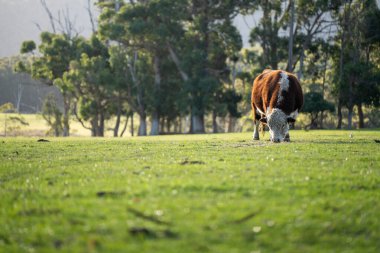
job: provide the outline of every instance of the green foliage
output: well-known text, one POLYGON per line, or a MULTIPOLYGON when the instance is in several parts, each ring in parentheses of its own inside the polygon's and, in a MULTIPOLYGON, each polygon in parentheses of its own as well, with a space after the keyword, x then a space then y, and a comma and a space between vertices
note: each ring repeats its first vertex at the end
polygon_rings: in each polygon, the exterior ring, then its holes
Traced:
POLYGON ((379 37, 375 28, 368 22, 380 21, 380 10, 377 9, 375 1, 370 0, 368 1, 352 1, 345 3, 344 8, 337 14, 339 22, 339 32, 336 38, 336 42, 338 49, 333 56, 335 67, 334 91, 339 105, 347 107, 351 116, 354 106, 360 108, 364 105, 373 105, 378 106, 380 103, 379 67, 377 63, 380 59, 373 49, 379 45, 379 37))
POLYGON ((5 138, 0 146, 0 183, 1 213, 0 250, 4 252, 18 252, 28 250, 38 252, 97 252, 163 252, 167 253, 188 252, 297 252, 302 251, 311 253, 328 252, 377 253, 379 246, 379 221, 380 198, 378 187, 380 183, 380 159, 376 140, 380 139, 379 131, 291 131, 292 143, 273 144, 268 141, 251 142, 251 133, 237 134, 164 136, 127 139, 49 138, 49 142, 36 142, 36 138, 5 138))
POLYGON ((24 41, 21 46, 21 51, 20 49, 21 54, 29 53, 33 52, 36 48, 36 45, 34 41, 24 41))
POLYGON ((309 114, 311 122, 310 123, 307 127, 313 128, 317 128, 317 120, 320 114, 326 111, 333 112, 335 111, 335 107, 334 104, 329 102, 324 99, 321 93, 315 92, 309 92, 305 94, 304 95, 304 105, 302 109, 303 112, 309 114))
MULTIPOLYGON (((215 2, 211 1, 165 0, 133 1, 103 0, 96 3, 100 10, 98 22, 100 28, 88 39, 79 36, 73 37, 66 34, 41 33, 41 42, 38 47, 39 53, 30 57, 28 61, 19 62, 15 67, 17 71, 31 73, 33 77, 57 86, 64 95, 66 120, 72 103, 76 103, 77 116, 91 124, 92 129, 104 127, 104 120, 124 110, 123 104, 138 114, 142 123, 150 117, 157 122, 157 118, 174 120, 187 114, 199 118, 190 122, 203 122, 206 114, 238 116, 249 111, 250 87, 255 76, 265 68, 285 68, 288 56, 290 7, 289 1, 275 0, 236 1, 224 0, 215 2), (249 14, 262 12, 257 26, 251 30, 250 41, 253 47, 242 51, 242 40, 239 32, 232 23, 238 13, 249 14), (242 87, 231 84, 237 79, 242 82, 242 87)), ((379 47, 379 35, 376 25, 380 15, 374 1, 297 0, 293 50, 294 57, 291 68, 297 71, 305 91, 312 90, 312 85, 318 84, 322 89, 323 96, 331 100, 335 97, 339 104, 351 109, 355 106, 380 106, 379 74, 380 58, 375 49, 379 47), (331 33, 336 35, 335 41, 331 41, 331 33)), ((21 47, 21 53, 33 52, 37 45, 32 41, 25 41, 21 47)), ((310 104, 314 109, 328 105, 314 101, 313 97, 310 104)), ((102 136, 103 130, 93 130, 102 136)), ((312 111, 316 115, 322 111, 312 111)))
POLYGON ((304 105, 302 110, 303 112, 312 114, 313 113, 317 113, 325 111, 334 112, 335 108, 333 104, 325 100, 321 94, 316 92, 309 92, 305 94, 304 95, 304 105))
POLYGON ((17 110, 16 109, 12 103, 8 102, 9 103, 6 103, 0 106, 0 112, 3 113, 13 113, 17 110))

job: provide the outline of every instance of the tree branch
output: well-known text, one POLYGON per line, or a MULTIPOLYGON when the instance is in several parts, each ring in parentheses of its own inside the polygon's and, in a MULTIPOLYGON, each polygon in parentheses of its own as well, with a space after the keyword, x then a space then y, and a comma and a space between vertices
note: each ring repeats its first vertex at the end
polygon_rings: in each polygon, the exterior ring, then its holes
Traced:
POLYGON ((91 0, 88 0, 87 2, 87 6, 86 10, 87 9, 91 24, 93 34, 94 33, 96 32, 96 28, 94 19, 93 14, 91 8, 91 0))
POLYGON ((40 2, 42 6, 47 14, 49 18, 50 22, 53 32, 54 33, 56 33, 56 29, 53 15, 52 14, 46 3, 46 0, 40 0, 40 2))
POLYGON ((189 79, 188 75, 182 70, 181 66, 180 61, 177 55, 174 51, 170 43, 167 40, 166 44, 169 51, 170 56, 173 61, 175 64, 183 80, 183 81, 187 82, 189 79))
POLYGON ((77 112, 77 107, 76 102, 74 105, 73 112, 77 120, 79 121, 83 128, 90 130, 92 130, 92 129, 91 127, 87 127, 79 116, 77 112))

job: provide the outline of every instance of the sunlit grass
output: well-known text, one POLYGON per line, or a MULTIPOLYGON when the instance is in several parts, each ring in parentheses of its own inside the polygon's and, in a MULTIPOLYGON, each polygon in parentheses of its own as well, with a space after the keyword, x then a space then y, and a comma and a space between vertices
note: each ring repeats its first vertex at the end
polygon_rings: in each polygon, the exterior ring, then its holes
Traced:
POLYGON ((0 138, 0 252, 51 252, 55 250, 68 252, 380 252, 380 222, 380 144, 374 141, 380 139, 379 131, 292 131, 292 143, 273 144, 267 141, 268 135, 257 142, 251 140, 252 133, 208 135, 179 135, 121 139, 105 138, 49 138, 49 142, 37 142, 37 138, 0 138))
MULTIPOLYGON (((46 121, 41 114, 32 114, 0 113, 0 136, 46 136, 48 131, 50 128, 46 121), (21 119, 28 124, 26 125, 20 124, 19 121, 12 121, 11 118, 16 117, 21 119), (5 127, 7 127, 7 131, 5 131, 5 127)), ((84 128, 77 119, 73 116, 70 121, 70 135, 75 136, 87 137, 91 136, 91 130, 84 128)), ((113 136, 113 130, 115 123, 116 119, 112 118, 106 122, 105 132, 105 136, 109 137, 113 136)), ((122 120, 119 133, 121 133, 125 121, 125 117, 123 117, 122 120)), ((130 124, 129 122, 128 129, 124 135, 125 137, 131 135, 129 131, 130 124)), ((86 127, 90 127, 90 123, 85 122, 86 127)), ((139 122, 136 116, 135 118, 135 122, 139 122)), ((139 127, 135 124, 135 128, 139 127)))

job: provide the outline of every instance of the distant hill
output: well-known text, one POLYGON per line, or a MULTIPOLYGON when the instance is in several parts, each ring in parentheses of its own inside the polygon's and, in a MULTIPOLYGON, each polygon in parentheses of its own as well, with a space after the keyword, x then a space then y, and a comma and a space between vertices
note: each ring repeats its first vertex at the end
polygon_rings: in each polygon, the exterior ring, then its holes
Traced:
POLYGON ((58 104, 62 109, 62 97, 58 89, 53 86, 49 86, 38 81, 32 79, 28 74, 22 73, 15 73, 12 68, 12 61, 8 58, 4 58, 0 60, 3 64, 0 67, 0 105, 11 102, 20 113, 39 113, 42 107, 44 99, 49 93, 53 93, 56 97, 58 102, 58 104))

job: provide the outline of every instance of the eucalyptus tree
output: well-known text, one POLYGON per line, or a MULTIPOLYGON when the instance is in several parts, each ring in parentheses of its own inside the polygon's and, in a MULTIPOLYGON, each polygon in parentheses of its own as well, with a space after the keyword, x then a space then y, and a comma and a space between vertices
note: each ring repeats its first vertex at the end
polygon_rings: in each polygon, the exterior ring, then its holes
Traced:
MULTIPOLYGON (((146 96, 146 111, 151 114, 152 122, 151 135, 155 135, 159 134, 159 126, 160 116, 163 112, 163 100, 167 91, 163 89, 163 72, 174 73, 163 69, 163 62, 166 60, 168 53, 164 46, 167 36, 175 30, 178 30, 177 23, 173 19, 173 10, 177 9, 172 7, 172 1, 163 0, 165 1, 138 1, 122 7, 118 13, 117 18, 124 26, 125 33, 123 37, 130 38, 127 46, 143 54, 148 58, 144 61, 150 61, 151 71, 144 71, 146 75, 152 74, 151 80, 153 84, 150 90, 150 96, 146 96)), ((150 84, 145 83, 145 86, 150 86, 150 84)))
MULTIPOLYGON (((305 57, 307 57, 306 52, 320 43, 329 43, 333 41, 332 37, 335 31, 336 22, 333 17, 333 12, 339 8, 340 4, 339 0, 311 0, 313 1, 305 0, 296 0, 295 3, 296 26, 293 33, 294 37, 294 44, 293 46, 296 54, 293 61, 289 62, 287 69, 293 71, 298 63, 299 67, 297 73, 298 78, 301 79, 304 73, 304 67, 305 57)), ((326 60, 331 56, 325 55, 326 60)))
MULTIPOLYGON (((137 21, 134 22, 134 17, 140 12, 145 13, 146 7, 143 3, 134 3, 125 4, 119 1, 103 1, 98 3, 102 13, 99 18, 99 31, 102 38, 110 43, 116 43, 113 59, 119 63, 115 67, 119 77, 119 88, 124 88, 125 91, 123 97, 134 111, 139 115, 140 123, 138 135, 147 135, 147 126, 146 122, 147 116, 147 105, 150 98, 147 91, 150 90, 152 80, 155 80, 155 84, 159 87, 160 83, 160 78, 153 78, 153 71, 151 53, 148 48, 149 44, 145 40, 147 23, 141 21, 140 16, 136 17, 137 21)), ((159 60, 156 60, 156 73, 159 69, 159 60)))
POLYGON ((333 112, 335 109, 334 104, 325 100, 320 92, 307 92, 304 97, 305 101, 304 106, 302 110, 305 113, 309 114, 310 118, 310 123, 305 127, 314 129, 318 127, 317 118, 318 120, 319 115, 323 113, 324 111, 328 111, 333 112))
POLYGON ((362 107, 364 105, 370 105, 379 106, 380 91, 379 82, 379 68, 376 62, 375 54, 373 49, 378 47, 380 43, 379 29, 372 25, 380 20, 380 12, 376 7, 376 2, 372 0, 362 1, 351 0, 345 2, 342 8, 337 11, 338 27, 338 33, 336 39, 336 44, 339 49, 334 56, 335 68, 335 85, 334 89, 338 102, 338 128, 342 128, 342 115, 341 110, 344 105, 348 110, 348 128, 352 128, 353 123, 352 121, 355 105, 358 109, 359 119, 359 127, 364 127, 364 117, 362 107))
MULTIPOLYGON (((191 132, 204 132, 204 116, 207 112, 212 110, 216 92, 223 87, 222 79, 228 69, 226 65, 226 59, 241 48, 241 42, 240 35, 232 24, 232 20, 241 6, 248 5, 248 1, 217 1, 219 2, 190 0, 164 0, 158 1, 153 0, 149 1, 132 1, 128 3, 117 1, 102 1, 100 5, 103 11, 100 17, 100 32, 103 36, 120 44, 131 52, 129 58, 134 59, 133 55, 144 54, 151 66, 151 72, 144 71, 147 74, 152 73, 153 92, 158 95, 152 100, 147 96, 146 109, 152 116, 152 134, 157 134, 159 117, 163 112, 162 94, 168 93, 163 88, 163 63, 169 56, 177 70, 177 74, 182 80, 179 94, 183 95, 178 103, 182 105, 181 111, 189 111, 192 119, 191 132), (114 8, 117 2, 120 9, 114 8)), ((143 84, 136 79, 139 85, 150 86, 147 84, 143 84)), ((139 113, 141 118, 144 113, 139 113)))
POLYGON ((38 52, 34 53, 37 48, 35 42, 31 41, 24 41, 21 47, 21 54, 31 53, 35 54, 30 58, 31 60, 30 64, 26 64, 22 62, 19 62, 17 67, 19 71, 24 71, 30 73, 32 77, 41 80, 45 83, 51 85, 55 84, 62 93, 64 105, 63 120, 63 136, 69 136, 70 128, 70 112, 72 101, 72 91, 70 86, 58 80, 62 78, 64 73, 69 70, 71 61, 79 58, 83 48, 79 45, 83 44, 84 38, 80 37, 75 37, 71 38, 64 34, 58 34, 47 32, 41 32, 40 37, 41 42, 38 48, 38 52))
POLYGON ((74 94, 78 107, 74 112, 83 126, 91 130, 92 136, 104 136, 105 126, 105 120, 110 118, 111 114, 111 105, 114 101, 114 94, 113 94, 115 78, 112 72, 110 61, 110 57, 108 49, 105 44, 100 41, 94 34, 89 40, 84 43, 83 47, 84 49, 79 60, 71 61, 69 71, 65 72, 62 82, 71 86, 74 90, 74 94), (90 121, 91 127, 85 126, 84 121, 90 121))
POLYGON ((263 14, 257 26, 252 29, 250 35, 250 42, 253 46, 257 42, 262 49, 262 53, 259 58, 259 63, 262 69, 267 68, 278 69, 278 63, 287 60, 287 52, 288 38, 280 35, 280 30, 287 25, 287 17, 286 13, 287 8, 284 8, 283 0, 258 0, 257 5, 253 7, 252 11, 255 12, 261 10, 263 14))
POLYGON ((204 132, 204 117, 206 113, 215 109, 216 96, 223 88, 225 75, 229 70, 226 64, 227 59, 234 57, 237 52, 241 49, 242 44, 240 35, 237 30, 232 24, 232 20, 238 13, 240 9, 247 4, 245 1, 217 1, 217 3, 210 1, 179 1, 186 6, 179 6, 180 11, 176 12, 182 14, 177 18, 182 26, 182 31, 172 34, 167 37, 166 44, 171 58, 175 64, 183 81, 183 90, 186 95, 185 102, 188 106, 191 114, 191 133, 204 132))

